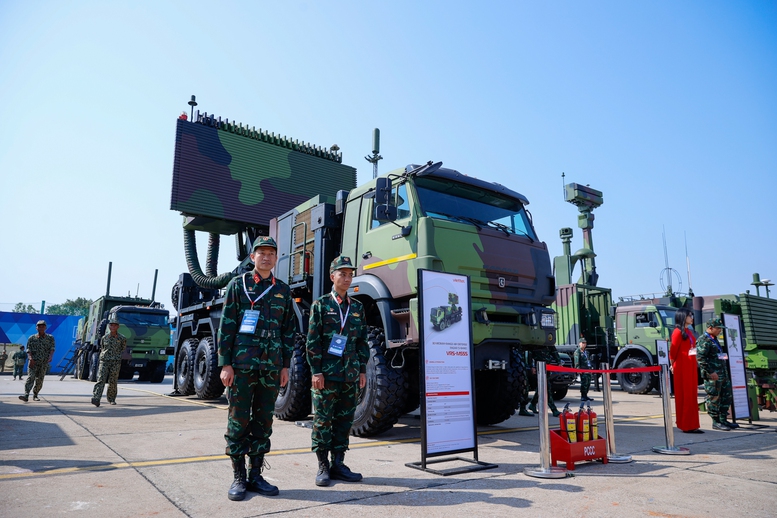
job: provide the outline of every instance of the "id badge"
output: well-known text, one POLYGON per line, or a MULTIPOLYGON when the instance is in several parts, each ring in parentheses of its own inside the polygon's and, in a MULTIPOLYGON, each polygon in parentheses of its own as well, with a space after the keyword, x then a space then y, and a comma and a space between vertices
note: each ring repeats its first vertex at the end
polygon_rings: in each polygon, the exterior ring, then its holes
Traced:
POLYGON ((343 335, 337 334, 333 334, 328 351, 331 354, 341 357, 345 349, 347 341, 347 337, 343 335))
POLYGON ((259 311, 255 310, 246 310, 244 313, 240 328, 239 329, 239 333, 244 334, 254 334, 255 332, 259 317, 259 311))
POLYGON ((728 360, 728 355, 725 353, 721 353, 719 354, 718 355, 718 359, 723 360, 728 360))
POLYGON ((691 348, 688 353, 689 356, 696 356, 697 354, 697 349, 695 348, 691 348))

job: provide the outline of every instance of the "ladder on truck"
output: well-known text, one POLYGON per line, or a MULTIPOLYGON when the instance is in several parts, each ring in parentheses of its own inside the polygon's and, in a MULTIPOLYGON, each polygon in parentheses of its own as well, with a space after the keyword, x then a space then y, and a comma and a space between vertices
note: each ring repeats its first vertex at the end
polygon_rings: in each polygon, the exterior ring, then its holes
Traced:
POLYGON ((66 353, 60 361, 57 366, 57 368, 62 368, 61 373, 60 381, 62 381, 66 376, 70 374, 74 374, 75 368, 75 364, 77 357, 78 344, 74 342, 71 347, 66 353))

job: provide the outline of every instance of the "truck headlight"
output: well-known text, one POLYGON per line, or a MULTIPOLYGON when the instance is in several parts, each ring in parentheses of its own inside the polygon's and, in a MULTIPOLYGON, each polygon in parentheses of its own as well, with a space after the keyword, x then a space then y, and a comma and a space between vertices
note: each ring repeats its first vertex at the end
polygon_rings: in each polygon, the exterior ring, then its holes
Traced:
POLYGON ((541 320, 541 326, 544 328, 555 328, 555 313, 543 313, 541 320))

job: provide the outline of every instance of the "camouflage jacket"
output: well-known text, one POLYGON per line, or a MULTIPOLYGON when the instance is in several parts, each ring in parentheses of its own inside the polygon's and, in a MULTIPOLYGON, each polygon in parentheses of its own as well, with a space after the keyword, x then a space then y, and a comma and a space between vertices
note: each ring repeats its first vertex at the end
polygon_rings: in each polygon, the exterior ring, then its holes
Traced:
POLYGON ((55 349, 55 341, 53 336, 49 334, 45 334, 41 339, 37 334, 35 334, 29 338, 26 346, 28 356, 30 356, 34 362, 48 363, 55 349))
POLYGON ((581 369, 594 369, 591 365, 590 360, 588 353, 583 351, 578 347, 573 354, 573 360, 574 368, 581 369))
POLYGON ((530 355, 532 366, 536 366, 536 362, 542 361, 548 364, 561 365, 562 361, 554 345, 550 347, 541 347, 531 350, 530 355))
POLYGON ((336 293, 333 292, 314 301, 311 308, 307 341, 307 358, 312 374, 323 374, 326 380, 354 382, 358 381, 359 373, 366 373, 366 366, 370 353, 367 341, 367 329, 362 303, 348 296, 338 304, 336 293), (337 333, 347 336, 347 342, 342 357, 329 353, 332 336, 337 333), (348 313, 345 327, 341 330, 341 313, 344 317, 348 313))
POLYGON ((728 374, 726 366, 726 360, 722 360, 717 356, 724 352, 717 339, 705 332, 696 342, 697 354, 697 362, 703 379, 709 379, 710 373, 717 373, 720 381, 728 378, 728 374))
POLYGON ((26 363, 27 356, 26 352, 20 350, 15 353, 12 357, 13 361, 16 366, 22 366, 26 363))
POLYGON ((126 348, 127 340, 123 335, 119 334, 115 338, 108 334, 101 339, 101 346, 100 361, 120 361, 123 353, 126 348))
POLYGON ((237 369, 277 370, 283 367, 289 367, 293 351, 295 326, 291 291, 287 284, 271 275, 268 279, 260 279, 255 272, 233 278, 227 287, 225 301, 218 333, 218 366, 230 365, 237 369), (254 334, 239 333, 245 311, 251 309, 251 302, 246 295, 246 288, 252 300, 256 301, 253 308, 260 313, 254 334), (255 300, 270 287, 270 289, 259 301, 255 300))

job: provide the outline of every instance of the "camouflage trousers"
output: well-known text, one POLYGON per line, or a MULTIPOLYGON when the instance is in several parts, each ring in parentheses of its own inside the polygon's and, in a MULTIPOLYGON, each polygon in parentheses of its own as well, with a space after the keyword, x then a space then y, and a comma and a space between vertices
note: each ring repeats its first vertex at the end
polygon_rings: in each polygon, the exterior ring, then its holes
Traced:
POLYGON ((115 401, 118 390, 118 381, 121 363, 121 360, 109 360, 107 361, 100 359, 97 381, 93 390, 93 398, 98 400, 101 399, 105 384, 108 383, 107 400, 111 402, 115 401))
POLYGON ((582 397, 585 398, 587 397, 590 388, 591 380, 591 374, 580 374, 580 392, 582 397))
POLYGON ((32 388, 34 394, 37 395, 40 391, 42 387, 45 375, 48 369, 48 362, 35 362, 35 365, 28 368, 28 377, 25 383, 25 394, 29 395, 32 388), (33 388, 34 383, 34 390, 33 388))
POLYGON ((726 420, 732 400, 732 387, 729 379, 719 379, 718 381, 704 380, 704 387, 707 394, 706 401, 706 406, 707 412, 714 422, 720 422, 726 420))
POLYGON ((23 374, 23 365, 14 365, 14 367, 13 376, 21 378, 23 374))
POLYGON ((314 416, 312 434, 312 451, 324 451, 343 452, 348 450, 350 431, 353 421, 357 402, 358 382, 342 382, 325 380, 324 388, 319 390, 312 389, 314 416))
POLYGON ((280 373, 276 370, 235 369, 233 384, 226 390, 229 403, 227 431, 224 436, 226 441, 226 454, 232 457, 244 455, 254 456, 270 452, 274 407, 279 390, 280 373))
MULTIPOLYGON (((552 395, 552 389, 551 384, 549 379, 547 382, 547 388, 548 408, 552 411, 558 410, 554 402, 552 395)), ((531 405, 536 407, 539 397, 539 391, 537 390, 534 395, 531 401, 531 405)))

